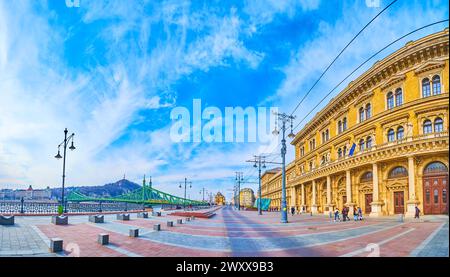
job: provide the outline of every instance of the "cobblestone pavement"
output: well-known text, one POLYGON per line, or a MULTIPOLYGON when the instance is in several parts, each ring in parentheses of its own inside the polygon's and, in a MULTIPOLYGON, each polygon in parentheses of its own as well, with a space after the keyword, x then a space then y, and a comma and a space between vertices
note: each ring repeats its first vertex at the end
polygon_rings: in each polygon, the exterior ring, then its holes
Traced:
POLYGON ((88 223, 88 216, 70 216, 68 226, 56 226, 50 223, 50 217, 16 217, 16 226, 0 226, 0 256, 129 256, 133 257, 146 256, 320 256, 341 256, 345 257, 364 256, 374 256, 449 257, 449 243, 448 216, 428 216, 418 220, 401 220, 397 217, 368 218, 362 221, 334 222, 324 215, 299 215, 289 216, 289 224, 280 223, 280 213, 266 212, 259 217, 255 211, 236 211, 229 207, 217 211, 217 215, 209 219, 197 219, 190 221, 165 213, 160 217, 151 216, 147 219, 138 218, 132 213, 130 221, 117 221, 115 215, 105 215, 105 223, 100 224, 88 223), (56 254, 48 252, 49 238, 60 237, 64 240, 64 251, 56 254), (109 233, 110 245, 101 245, 96 242, 99 233, 109 233), (139 228, 139 238, 129 237, 129 228, 139 228), (154 224, 161 224, 161 231, 153 231, 154 224), (174 221, 174 227, 167 227, 166 221, 174 221), (176 224, 176 219, 183 219, 183 224, 176 224))

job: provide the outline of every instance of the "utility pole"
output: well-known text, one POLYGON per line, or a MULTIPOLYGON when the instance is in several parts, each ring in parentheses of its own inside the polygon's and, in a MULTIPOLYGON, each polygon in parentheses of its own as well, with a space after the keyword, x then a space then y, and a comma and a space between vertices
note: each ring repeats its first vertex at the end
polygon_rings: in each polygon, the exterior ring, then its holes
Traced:
POLYGON ((259 155, 254 155, 254 160, 248 160, 245 162, 249 162, 254 163, 254 167, 257 168, 258 168, 258 174, 259 172, 258 179, 258 186, 259 184, 258 191, 258 215, 262 215, 261 204, 261 168, 265 169, 266 167, 266 163, 273 164, 280 164, 282 163, 273 162, 269 162, 265 160, 266 158, 265 156, 259 155))
MULTIPOLYGON (((288 223, 287 214, 286 191, 286 177, 285 167, 286 145, 286 141, 285 137, 286 129, 287 128, 286 123, 290 123, 291 131, 288 136, 290 138, 294 138, 295 136, 293 133, 293 121, 295 118, 295 116, 284 114, 286 113, 274 113, 275 116, 277 116, 277 122, 279 121, 281 122, 282 140, 281 139, 282 145, 281 151, 282 163, 282 190, 281 213, 281 223, 288 223)), ((274 136, 280 134, 276 127, 273 132, 274 136)))

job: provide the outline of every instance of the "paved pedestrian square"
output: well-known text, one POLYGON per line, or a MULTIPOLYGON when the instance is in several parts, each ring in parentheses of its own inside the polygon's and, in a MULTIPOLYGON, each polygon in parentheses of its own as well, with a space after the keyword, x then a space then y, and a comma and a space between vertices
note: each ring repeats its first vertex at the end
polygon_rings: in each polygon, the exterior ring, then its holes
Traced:
POLYGON ((402 221, 397 217, 366 218, 362 221, 335 222, 324 215, 297 214, 289 217, 289 224, 280 223, 280 214, 276 212, 264 212, 262 216, 253 211, 238 211, 230 207, 225 207, 216 211, 216 215, 208 219, 197 219, 181 224, 175 223, 179 216, 170 215, 170 212, 164 212, 161 217, 137 218, 136 214, 131 214, 131 221, 118 221, 115 215, 105 215, 105 223, 96 224, 88 222, 88 216, 69 216, 69 225, 59 226, 51 224, 49 216, 39 216, 17 217, 15 226, 0 226, 0 256, 57 256, 88 257, 173 257, 206 256, 224 257, 237 256, 260 257, 286 256, 305 257, 349 257, 360 256, 405 257, 449 257, 449 249, 448 216, 426 216, 420 219, 407 219, 402 221), (49 253, 49 239, 56 237, 64 239, 64 251, 60 253, 49 253), (96 242, 99 233, 106 233, 110 235, 110 245, 101 245, 96 242), (130 228, 139 228, 139 238, 128 237, 130 228), (161 231, 153 230, 153 224, 161 224, 161 231), (166 221, 174 221, 174 227, 167 227, 166 221))

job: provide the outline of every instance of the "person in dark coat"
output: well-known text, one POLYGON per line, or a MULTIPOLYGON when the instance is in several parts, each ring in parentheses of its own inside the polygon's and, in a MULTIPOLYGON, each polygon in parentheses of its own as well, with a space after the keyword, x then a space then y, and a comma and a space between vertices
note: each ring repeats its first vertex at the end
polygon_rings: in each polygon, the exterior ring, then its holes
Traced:
POLYGON ((413 217, 419 219, 420 217, 420 210, 416 204, 415 209, 415 217, 413 217))
POLYGON ((292 217, 295 213, 295 207, 291 207, 291 211, 292 217))

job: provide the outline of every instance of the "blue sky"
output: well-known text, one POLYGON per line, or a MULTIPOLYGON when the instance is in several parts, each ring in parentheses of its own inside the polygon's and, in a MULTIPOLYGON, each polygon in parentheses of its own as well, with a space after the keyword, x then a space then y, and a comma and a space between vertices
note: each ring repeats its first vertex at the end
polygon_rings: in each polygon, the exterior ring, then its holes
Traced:
MULTIPOLYGON (((127 178, 140 183, 143 174, 151 175, 157 189, 181 195, 178 185, 187 176, 193 183, 191 198, 199 198, 202 186, 214 193, 220 190, 230 197, 236 171, 242 171, 247 179, 256 182, 256 172, 246 160, 259 153, 277 153, 277 137, 270 144, 254 143, 175 143, 170 140, 169 131, 172 124, 170 113, 173 108, 182 106, 192 110, 192 98, 199 98, 204 106, 215 106, 222 110, 226 107, 278 107, 280 111, 291 112, 321 72, 353 36, 390 1, 380 0, 380 7, 369 7, 364 0, 340 1, 306 0, 200 1, 119 1, 80 0, 80 7, 68 8, 64 0, 32 1, 16 1, 0 0, 0 187, 24 187, 30 183, 35 187, 60 186, 61 161, 53 159, 65 127, 76 133, 75 142, 77 150, 68 154, 67 181, 69 185, 95 185, 116 181, 126 174, 127 178)), ((365 59, 396 38, 423 25, 448 18, 448 1, 422 1, 398 0, 393 6, 370 25, 340 58, 296 112, 300 119, 335 85, 365 59)), ((352 80, 369 68, 377 59, 381 59, 412 40, 443 29, 448 25, 441 24, 417 33, 386 50, 354 75, 352 80)), ((289 145, 287 161, 292 161, 294 148, 289 145)), ((247 185, 256 190, 256 184, 247 185)))

